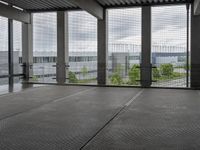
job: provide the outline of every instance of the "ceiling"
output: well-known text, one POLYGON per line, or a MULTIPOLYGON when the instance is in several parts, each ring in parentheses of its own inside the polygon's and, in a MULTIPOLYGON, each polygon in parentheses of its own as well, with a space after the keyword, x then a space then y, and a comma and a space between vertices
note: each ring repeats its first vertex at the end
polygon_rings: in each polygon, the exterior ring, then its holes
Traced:
MULTIPOLYGON (((61 10, 65 10, 80 9, 78 6, 72 3, 72 0, 0 0, 7 3, 9 3, 8 4, 16 6, 23 9, 27 11, 46 11, 61 10)), ((105 8, 124 7, 132 6, 151 5, 170 4, 181 3, 186 3, 194 1, 192 0, 94 0, 98 3, 103 7, 105 8)))

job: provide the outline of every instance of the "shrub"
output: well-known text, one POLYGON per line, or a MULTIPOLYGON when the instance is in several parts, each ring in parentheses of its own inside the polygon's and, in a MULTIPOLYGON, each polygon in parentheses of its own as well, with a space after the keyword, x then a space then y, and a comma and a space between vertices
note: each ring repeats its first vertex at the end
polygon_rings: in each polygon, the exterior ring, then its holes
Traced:
POLYGON ((152 69, 153 77, 154 78, 159 78, 160 77, 160 73, 158 69, 159 68, 154 68, 152 69))
POLYGON ((74 73, 70 71, 69 74, 69 83, 77 83, 78 81, 78 79, 76 77, 75 73, 74 73))
POLYGON ((38 77, 35 75, 33 75, 32 80, 34 81, 38 81, 38 77))
POLYGON ((111 77, 111 83, 115 85, 121 85, 122 83, 123 82, 121 77, 119 73, 115 72, 111 77))
POLYGON ((171 64, 162 64, 160 67, 160 69, 161 75, 166 76, 172 76, 173 74, 173 65, 171 64))
POLYGON ((84 78, 88 73, 88 71, 87 67, 84 66, 81 70, 81 72, 84 78))
POLYGON ((128 75, 129 73, 129 84, 137 84, 137 80, 139 80, 140 76, 140 72, 139 65, 133 65, 129 71, 128 75))

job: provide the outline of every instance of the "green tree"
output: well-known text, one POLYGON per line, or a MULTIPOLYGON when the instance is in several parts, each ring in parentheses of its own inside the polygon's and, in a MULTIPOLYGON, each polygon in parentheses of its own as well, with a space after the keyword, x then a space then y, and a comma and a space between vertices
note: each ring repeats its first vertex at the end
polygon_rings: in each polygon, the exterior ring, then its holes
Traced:
POLYGON ((75 73, 74 73, 70 71, 69 72, 69 83, 77 83, 78 81, 78 79, 76 77, 75 73))
POLYGON ((139 65, 135 65, 137 64, 133 65, 129 71, 128 75, 129 73, 129 84, 133 85, 136 84, 137 84, 137 80, 139 80, 140 76, 140 72, 139 65))
POLYGON ((160 77, 160 73, 158 69, 159 68, 153 68, 152 70, 153 74, 153 78, 159 78, 160 77))
POLYGON ((123 70, 123 66, 122 68, 121 64, 116 64, 118 65, 114 68, 114 72, 111 77, 111 83, 115 85, 121 85, 123 82, 121 75, 121 74, 123 70))
POLYGON ((38 77, 35 75, 33 75, 32 80, 34 81, 38 81, 38 77))
POLYGON ((86 66, 84 66, 81 70, 83 77, 86 77, 88 73, 88 70, 86 66))
POLYGON ((166 76, 172 76, 173 74, 173 70, 174 72, 173 67, 173 65, 171 64, 162 64, 160 67, 160 69, 161 75, 166 76))
POLYGON ((115 85, 121 85, 122 83, 123 82, 121 77, 119 73, 117 72, 116 72, 112 74, 111 79, 111 83, 115 85))

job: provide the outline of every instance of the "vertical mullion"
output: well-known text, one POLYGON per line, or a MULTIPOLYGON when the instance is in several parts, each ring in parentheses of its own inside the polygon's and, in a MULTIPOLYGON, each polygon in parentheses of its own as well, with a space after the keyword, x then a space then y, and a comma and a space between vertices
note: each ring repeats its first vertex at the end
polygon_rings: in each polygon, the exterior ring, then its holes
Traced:
POLYGON ((186 56, 187 54, 186 59, 186 66, 187 64, 186 69, 186 87, 189 87, 189 14, 190 4, 186 4, 187 14, 187 51, 186 56))

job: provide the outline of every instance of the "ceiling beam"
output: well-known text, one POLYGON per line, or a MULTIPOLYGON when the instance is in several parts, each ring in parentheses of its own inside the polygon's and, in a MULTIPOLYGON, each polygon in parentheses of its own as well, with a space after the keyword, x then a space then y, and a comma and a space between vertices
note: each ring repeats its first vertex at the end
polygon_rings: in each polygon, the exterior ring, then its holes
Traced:
POLYGON ((82 9, 86 11, 97 18, 98 19, 103 19, 104 14, 103 16, 104 9, 103 11, 104 8, 98 3, 94 0, 86 0, 88 1, 84 0, 67 0, 67 1, 76 5, 82 9))
POLYGON ((199 0, 195 0, 194 3, 194 15, 200 15, 200 1, 199 0))
POLYGON ((27 13, 23 11, 17 9, 7 5, 0 3, 0 16, 1 16, 11 19, 19 21, 25 23, 30 23, 31 18, 29 13, 27 13))

